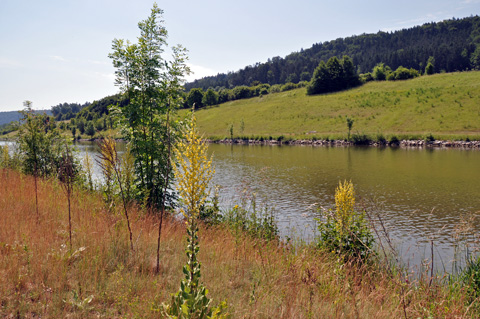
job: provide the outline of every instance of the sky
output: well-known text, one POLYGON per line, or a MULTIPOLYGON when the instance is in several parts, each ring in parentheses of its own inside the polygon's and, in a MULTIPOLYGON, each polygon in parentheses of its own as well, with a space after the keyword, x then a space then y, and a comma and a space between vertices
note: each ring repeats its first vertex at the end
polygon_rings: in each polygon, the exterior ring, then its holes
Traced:
MULTIPOLYGON (((480 14, 480 0, 335 0, 298 0, 294 1, 246 0, 239 1, 215 0, 158 0, 157 5, 164 10, 163 19, 169 35, 168 42, 170 46, 181 44, 189 50, 189 64, 194 73, 187 80, 238 70, 276 56, 283 57, 290 53, 311 47, 312 44, 360 34, 399 30, 429 22, 480 14)), ((24 100, 32 100, 34 109, 47 109, 62 102, 77 103, 91 102, 119 92, 114 83, 114 69, 108 55, 111 51, 112 40, 116 38, 129 40, 135 42, 139 34, 138 22, 147 18, 153 5, 152 0, 0 0, 0 111, 22 110, 24 100)), ((171 54, 167 51, 164 58, 169 59, 171 54)))

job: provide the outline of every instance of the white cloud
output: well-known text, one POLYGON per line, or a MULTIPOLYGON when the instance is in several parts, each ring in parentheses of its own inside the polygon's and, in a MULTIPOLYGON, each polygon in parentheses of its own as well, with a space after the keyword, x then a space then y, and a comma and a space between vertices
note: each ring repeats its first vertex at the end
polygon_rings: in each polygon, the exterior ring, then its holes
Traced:
POLYGON ((187 82, 190 82, 196 79, 199 79, 208 76, 210 76, 218 74, 218 72, 212 69, 198 65, 190 64, 192 63, 187 63, 188 67, 190 67, 190 68, 192 72, 193 73, 186 77, 187 82))

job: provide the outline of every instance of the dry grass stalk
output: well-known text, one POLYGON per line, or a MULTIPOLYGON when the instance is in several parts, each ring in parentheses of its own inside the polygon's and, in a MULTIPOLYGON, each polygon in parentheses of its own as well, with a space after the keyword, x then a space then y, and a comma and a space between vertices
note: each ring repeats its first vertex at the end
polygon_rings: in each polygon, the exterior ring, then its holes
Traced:
MULTIPOLYGON (((166 216, 162 233, 161 262, 159 274, 155 273, 156 263, 154 258, 158 233, 158 219, 133 206, 129 211, 136 238, 136 253, 131 255, 126 233, 121 231, 127 221, 120 216, 106 211, 101 196, 78 190, 72 200, 72 229, 78 249, 70 255, 65 245, 69 235, 65 232, 67 199, 59 183, 54 180, 38 180, 39 207, 42 211, 42 227, 34 227, 32 214, 33 178, 10 170, 7 174, 0 174, 0 317, 85 318, 103 317, 108 318, 157 318, 160 304, 169 300, 169 292, 177 290, 183 269, 185 225, 166 216)), ((216 300, 227 300, 232 318, 402 318, 405 311, 407 318, 478 318, 475 307, 468 308, 464 294, 436 282, 429 287, 428 281, 407 282, 393 271, 389 274, 375 265, 340 264, 330 255, 306 246, 297 248, 265 243, 240 234, 236 236, 223 227, 206 228, 200 225, 202 236, 202 249, 200 253, 203 281, 210 291, 209 295, 216 300)))
POLYGON ((108 137, 99 142, 100 149, 99 164, 103 171, 105 176, 112 176, 114 173, 116 178, 119 186, 122 199, 124 214, 127 222, 127 226, 129 234, 130 246, 132 251, 134 251, 133 240, 133 236, 125 197, 125 193, 123 189, 120 168, 118 153, 116 149, 116 141, 108 137))
POLYGON ((69 234, 69 241, 70 253, 72 250, 72 233, 71 210, 71 196, 73 192, 74 180, 75 176, 73 158, 67 145, 66 150, 62 157, 62 160, 59 172, 59 179, 61 182, 62 187, 67 197, 68 205, 68 212, 69 234))

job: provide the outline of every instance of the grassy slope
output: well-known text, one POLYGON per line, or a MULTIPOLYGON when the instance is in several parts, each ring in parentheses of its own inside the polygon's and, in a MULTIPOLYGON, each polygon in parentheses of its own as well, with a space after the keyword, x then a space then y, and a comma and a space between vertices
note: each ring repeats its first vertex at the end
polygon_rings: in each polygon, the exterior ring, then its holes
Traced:
MULTIPOLYGON (((183 223, 167 220, 163 233, 161 251, 161 270, 159 276, 154 273, 158 221, 141 210, 131 208, 130 213, 135 242, 135 253, 130 253, 125 223, 121 211, 108 213, 100 196, 75 190, 72 203, 73 251, 83 247, 71 256, 68 251, 68 214, 66 196, 56 181, 39 181, 39 217, 35 212, 34 179, 10 170, 0 169, 0 291, 0 317, 5 318, 159 318, 158 308, 161 303, 169 301, 169 294, 177 291, 182 277, 182 267, 186 260, 184 252, 185 230, 183 223)), ((475 316, 472 309, 468 309, 463 290, 448 290, 435 280, 431 286, 425 281, 407 283, 397 275, 388 275, 381 269, 339 264, 335 258, 307 247, 295 249, 252 239, 225 229, 200 227, 200 259, 202 263, 202 279, 215 303, 227 299, 231 318, 402 318, 405 314, 410 318, 425 317, 446 318, 475 316)))
POLYGON ((385 82, 370 82, 358 88, 342 92, 313 96, 306 96, 304 88, 245 100, 232 101, 213 108, 197 111, 199 129, 208 137, 224 138, 230 136, 229 128, 233 122, 234 128, 234 136, 261 136, 265 137, 282 135, 295 139, 305 138, 307 132, 316 131, 313 135, 318 138, 346 138, 346 116, 352 117, 355 121, 352 132, 365 133, 374 136, 379 133, 388 136, 392 135, 414 137, 432 133, 436 138, 465 137, 476 138, 480 137, 480 72, 464 72, 425 76, 408 81, 385 82), (240 132, 242 119, 244 123, 244 131, 240 132))

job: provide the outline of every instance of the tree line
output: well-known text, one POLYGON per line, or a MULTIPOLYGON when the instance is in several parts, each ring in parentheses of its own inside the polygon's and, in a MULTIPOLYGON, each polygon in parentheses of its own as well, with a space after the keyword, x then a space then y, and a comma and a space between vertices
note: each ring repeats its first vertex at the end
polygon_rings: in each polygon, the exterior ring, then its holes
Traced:
POLYGON ((215 76, 206 77, 186 84, 187 92, 193 88, 231 88, 244 85, 249 86, 256 81, 272 85, 276 84, 297 83, 310 80, 315 69, 322 60, 327 62, 332 56, 342 57, 347 54, 356 66, 357 73, 362 74, 370 71, 379 63, 383 62, 394 70, 401 66, 408 69, 412 68, 423 73, 430 57, 434 58, 436 62, 436 72, 449 72, 476 69, 480 69, 480 17, 474 16, 461 19, 452 19, 439 22, 433 22, 418 26, 393 32, 386 32, 380 31, 374 34, 363 34, 314 44, 311 48, 292 53, 284 58, 274 57, 263 63, 258 63, 248 66, 236 72, 220 73, 215 76))

